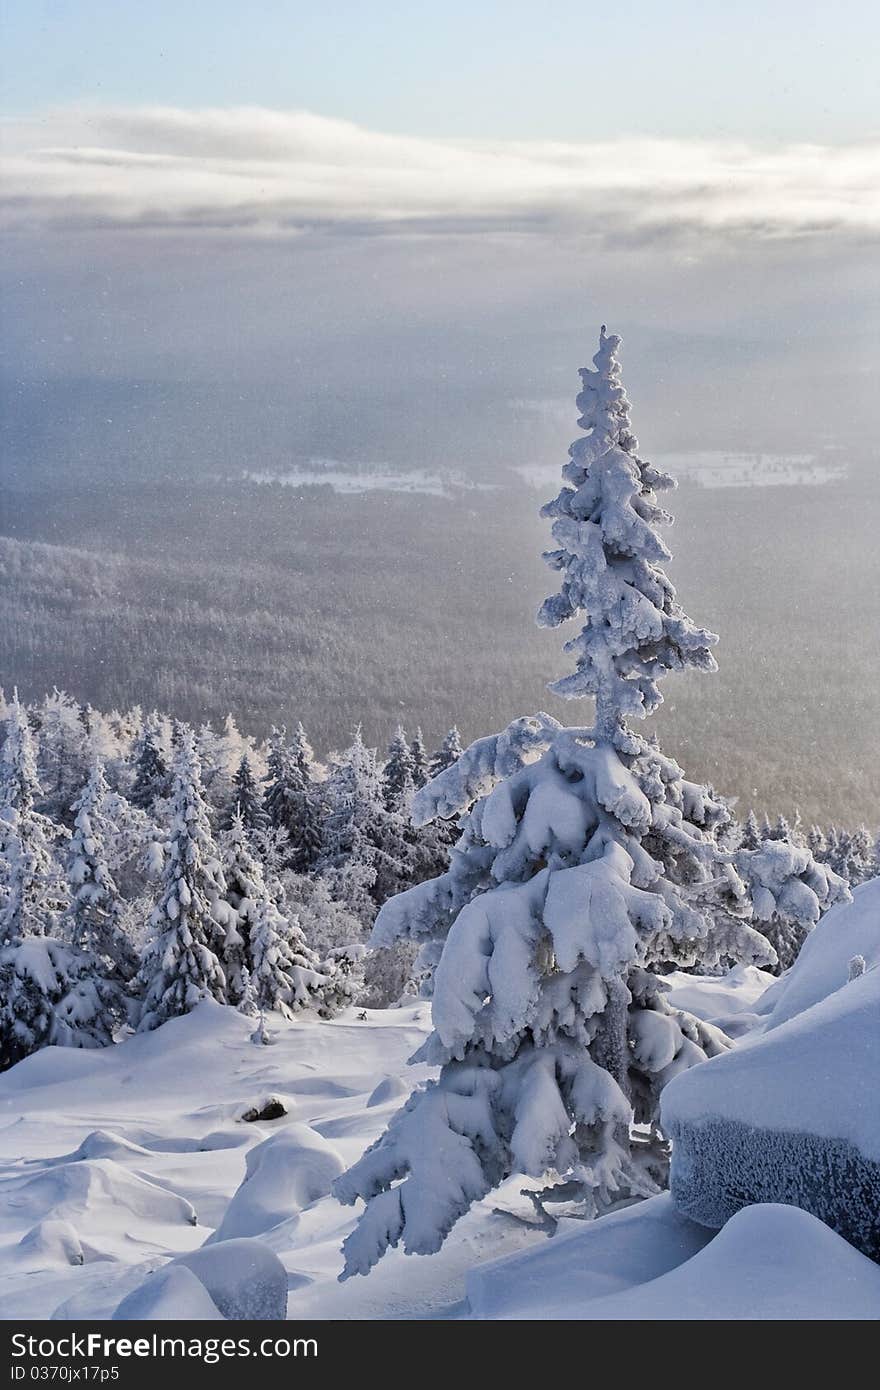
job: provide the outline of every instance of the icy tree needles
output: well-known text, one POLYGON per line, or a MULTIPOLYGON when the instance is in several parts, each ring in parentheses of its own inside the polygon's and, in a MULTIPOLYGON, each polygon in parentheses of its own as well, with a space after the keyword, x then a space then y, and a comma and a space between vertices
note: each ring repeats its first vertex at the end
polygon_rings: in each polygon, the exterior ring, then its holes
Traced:
POLYGON ((596 722, 589 728, 565 728, 547 714, 518 720, 500 735, 479 740, 415 796, 415 823, 464 814, 448 872, 387 902, 375 923, 374 945, 409 936, 425 942, 424 960, 435 959, 432 1035, 414 1059, 441 1066, 439 1078, 414 1094, 377 1143, 335 1184, 343 1202, 367 1201, 366 1209, 345 1247, 345 1276, 364 1272, 401 1240, 409 1253, 434 1252, 469 1206, 514 1173, 562 1178, 589 1216, 618 1198, 655 1192, 665 1176, 665 1146, 657 1127, 658 1095, 671 1076, 730 1045, 722 1032, 668 1005, 658 967, 773 961, 773 947, 747 920, 784 921, 803 933, 845 886, 804 850, 776 841, 751 852, 726 848, 729 811, 710 789, 687 782, 678 766, 627 724, 659 707, 659 680, 673 670, 716 670, 710 648, 716 637, 689 620, 661 566, 670 554, 655 528, 669 518, 655 499, 673 480, 639 458, 620 375, 619 339, 603 331, 592 369, 581 370, 580 437, 571 447, 560 494, 545 507, 558 548, 545 557, 561 577, 560 588, 539 610, 539 625, 555 626, 581 615, 583 627, 566 645, 576 669, 550 687, 565 698, 594 697, 596 722))

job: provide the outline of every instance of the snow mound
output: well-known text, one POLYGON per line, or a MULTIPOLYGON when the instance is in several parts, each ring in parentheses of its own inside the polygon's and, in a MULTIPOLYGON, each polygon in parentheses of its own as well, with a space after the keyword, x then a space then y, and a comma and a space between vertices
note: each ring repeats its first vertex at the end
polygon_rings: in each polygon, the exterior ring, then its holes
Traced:
POLYGON ((769 1030, 775 1028, 842 988, 848 981, 850 961, 861 955, 868 970, 880 966, 880 877, 855 888, 852 903, 833 906, 806 940, 795 965, 779 983, 773 1002, 774 1006, 766 1025, 769 1030))
POLYGON ((210 1243, 227 1241, 233 1237, 252 1236, 264 1233, 315 1201, 329 1193, 333 1180, 343 1171, 344 1164, 339 1154, 321 1135, 305 1124, 293 1123, 251 1149, 246 1158, 246 1174, 230 1203, 220 1226, 209 1239, 210 1243))
POLYGON ((55 1267, 78 1266, 84 1264, 84 1252, 78 1235, 71 1222, 61 1219, 49 1218, 41 1221, 24 1235, 19 1242, 16 1251, 17 1259, 31 1270, 38 1270, 55 1267))
POLYGON ((48 1169, 17 1184, 11 1184, 6 1197, 7 1210, 40 1220, 49 1210, 58 1219, 74 1217, 97 1221, 103 1218, 107 1208, 116 1212, 123 1211, 152 1226, 163 1223, 180 1223, 197 1224, 196 1212, 190 1203, 182 1197, 127 1171, 112 1159, 81 1160, 48 1169))
POLYGON ((141 1321, 184 1320, 222 1320, 222 1315, 204 1285, 197 1276, 184 1266, 173 1264, 155 1273, 120 1302, 112 1315, 113 1320, 141 1321))
POLYGON ((701 1245, 697 1230, 687 1221, 676 1229, 666 1195, 594 1223, 575 1234, 550 1242, 546 1247, 499 1262, 472 1275, 468 1284, 474 1316, 502 1319, 628 1321, 875 1320, 880 1306, 880 1268, 816 1218, 793 1207, 773 1204, 744 1207, 715 1237, 701 1245))
POLYGON ((547 1316, 562 1319, 579 1318, 587 1300, 635 1286, 657 1277, 694 1256, 711 1238, 709 1231, 677 1213, 669 1195, 665 1193, 609 1215, 589 1225, 575 1221, 565 1222, 553 1241, 470 1271, 467 1281, 467 1295, 472 1317, 480 1319, 528 1319, 547 1316), (552 1301, 553 1313, 546 1311, 552 1301))
POLYGON ((664 977, 664 982, 669 988, 666 998, 673 1007, 684 1010, 707 1022, 711 1022, 729 1032, 726 1026, 731 1020, 743 1017, 753 1021, 756 1005, 769 988, 776 984, 776 977, 752 965, 737 965, 721 976, 699 976, 680 971, 672 971, 664 977))
POLYGON ((47 1167, 84 1160, 104 1158, 123 1161, 128 1158, 150 1157, 150 1150, 111 1131, 100 1129, 90 1132, 76 1150, 47 1161, 47 1167))
POLYGON ((192 1272, 205 1287, 224 1318, 251 1320, 284 1320, 287 1312, 288 1274, 277 1255, 264 1244, 253 1239, 233 1239, 206 1246, 177 1258, 172 1267, 183 1267, 192 1272))
POLYGON ((398 1100, 409 1094, 411 1088, 399 1076, 386 1076, 373 1090, 366 1103, 368 1108, 379 1106, 398 1100))

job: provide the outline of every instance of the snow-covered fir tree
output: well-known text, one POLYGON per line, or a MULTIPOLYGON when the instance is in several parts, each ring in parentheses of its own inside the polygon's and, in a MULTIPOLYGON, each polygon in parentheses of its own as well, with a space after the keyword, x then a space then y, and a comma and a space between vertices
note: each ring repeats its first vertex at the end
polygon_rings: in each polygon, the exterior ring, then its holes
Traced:
POLYGON ((755 811, 751 809, 743 826, 740 844, 743 849, 754 850, 758 848, 762 841, 761 829, 755 811))
POLYGON ((0 852, 2 856, 0 915, 0 941, 11 943, 27 936, 55 936, 68 900, 57 849, 67 835, 36 808, 43 795, 37 771, 36 750, 26 711, 15 696, 6 725, 6 735, 0 757, 0 852))
POLYGON ((220 959, 226 937, 229 909, 224 897, 226 885, 202 787, 199 761, 192 730, 179 730, 173 769, 170 828, 158 900, 150 919, 151 935, 138 976, 143 998, 139 1030, 146 1031, 157 1027, 168 1019, 188 1012, 208 995, 223 1003, 226 997, 226 982, 220 959))
POLYGON ((550 687, 563 697, 594 697, 594 724, 568 729, 546 714, 517 721, 501 734, 480 740, 414 798, 416 823, 466 813, 448 872, 388 902, 376 922, 373 943, 387 944, 405 936, 444 942, 434 978, 433 1033, 414 1059, 441 1067, 439 1078, 416 1092, 381 1137, 334 1187, 342 1202, 366 1201, 366 1208, 345 1246, 345 1276, 368 1270, 390 1246, 433 1252, 470 1205, 512 1174, 555 1175, 579 1193, 583 1214, 599 1211, 616 1199, 655 1192, 664 1179, 665 1147, 657 1126, 659 1092, 671 1076, 729 1046, 723 1033, 668 1003, 660 970, 729 958, 768 959, 768 942, 746 922, 752 900, 763 921, 782 914, 809 926, 842 888, 803 851, 777 842, 754 851, 721 849, 718 832, 730 813, 627 722, 653 713, 661 701, 658 681, 672 671, 716 669, 710 650, 715 637, 687 618, 661 565, 670 555, 656 528, 666 517, 655 497, 673 481, 639 457, 620 376, 617 338, 602 332, 593 370, 581 370, 581 438, 571 447, 560 494, 545 508, 558 548, 546 557, 562 582, 538 614, 541 625, 555 626, 582 614, 581 630, 565 644, 576 669, 550 687))
POLYGON ((312 950, 297 919, 284 914, 249 841, 241 817, 236 817, 224 840, 223 868, 226 885, 226 899, 232 910, 226 933, 223 959, 227 978, 229 1001, 250 1012, 278 1011, 287 1018, 309 1007, 326 1017, 348 1000, 348 993, 336 977, 349 974, 334 959, 320 964, 317 954, 312 950))
MULTIPOLYGON (((827 850, 827 841, 824 833, 819 826, 813 824, 810 829, 807 836, 807 846, 815 859, 824 863, 827 850)), ((751 848, 755 846, 748 846, 751 848)))
POLYGON ((283 729, 273 729, 270 737, 265 808, 272 826, 287 834, 287 864, 296 872, 306 872, 313 867, 321 851, 323 812, 320 789, 315 780, 315 758, 302 723, 297 723, 289 742, 283 729))
POLYGON ((135 807, 149 813, 154 810, 156 803, 167 798, 170 794, 171 782, 168 766, 163 752, 158 718, 153 714, 145 724, 134 766, 134 776, 128 798, 135 807))
POLYGON ((268 823, 268 818, 263 802, 263 797, 253 772, 249 755, 244 753, 233 778, 231 797, 226 819, 226 827, 231 828, 236 815, 240 816, 246 831, 257 831, 265 829, 268 823))
POLYGON ((439 747, 431 757, 429 767, 429 777, 434 778, 453 764, 461 754, 463 750, 460 732, 455 724, 444 737, 439 747))
POLYGON ((421 728, 417 727, 410 748, 413 770, 413 777, 416 788, 420 788, 426 784, 429 776, 429 758, 421 728))
POLYGON ((87 777, 89 764, 88 733, 78 704, 70 696, 56 688, 44 701, 37 712, 39 731, 39 772, 42 795, 40 809, 55 822, 69 826, 72 803, 87 777))
POLYGON ((120 925, 124 905, 112 869, 112 846, 120 832, 119 797, 111 793, 105 778, 103 764, 96 762, 88 781, 73 807, 74 823, 66 854, 66 871, 69 899, 67 914, 68 933, 73 945, 101 960, 110 984, 120 984, 132 978, 137 968, 137 958, 120 925))
POLYGON ((33 739, 25 711, 15 698, 10 712, 0 766, 0 845, 3 868, 3 899, 0 911, 0 1070, 47 1045, 98 1046, 111 1040, 113 1024, 122 1017, 119 991, 107 980, 104 964, 80 942, 60 939, 71 908, 57 851, 60 836, 57 828, 35 808, 41 794, 33 739))
POLYGON ((352 744, 333 769, 326 789, 328 810, 323 830, 323 842, 317 869, 328 881, 332 896, 344 904, 364 926, 372 925, 377 907, 401 888, 406 881, 412 850, 406 839, 406 822, 399 813, 387 809, 383 794, 382 780, 374 750, 366 746, 358 727, 352 744))
POLYGON ((400 812, 407 808, 416 788, 416 773, 414 756, 402 724, 398 726, 389 744, 382 776, 382 787, 386 807, 393 812, 400 812))

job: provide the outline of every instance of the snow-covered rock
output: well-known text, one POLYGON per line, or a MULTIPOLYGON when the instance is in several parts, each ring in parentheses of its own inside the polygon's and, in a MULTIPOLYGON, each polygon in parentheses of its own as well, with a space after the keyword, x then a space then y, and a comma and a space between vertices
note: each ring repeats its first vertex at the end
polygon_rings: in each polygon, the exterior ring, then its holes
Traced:
POLYGON ((232 1199, 220 1226, 210 1238, 210 1242, 224 1242, 231 1238, 260 1235, 288 1218, 299 1210, 329 1193, 332 1182, 343 1169, 343 1161, 335 1149, 319 1134, 307 1124, 292 1123, 256 1146, 247 1154, 245 1177, 232 1199))
POLYGON ((817 927, 781 988, 774 991, 775 1003, 761 1033, 752 1035, 741 1047, 672 1080, 662 1096, 662 1127, 674 1144, 670 1187, 682 1213, 711 1227, 719 1227, 737 1211, 752 1202, 786 1202, 813 1213, 875 1259, 880 1253, 880 967, 876 962, 880 956, 880 892, 875 881, 858 890, 853 904, 832 909, 817 927), (851 979, 850 960, 861 955, 867 967, 851 979))

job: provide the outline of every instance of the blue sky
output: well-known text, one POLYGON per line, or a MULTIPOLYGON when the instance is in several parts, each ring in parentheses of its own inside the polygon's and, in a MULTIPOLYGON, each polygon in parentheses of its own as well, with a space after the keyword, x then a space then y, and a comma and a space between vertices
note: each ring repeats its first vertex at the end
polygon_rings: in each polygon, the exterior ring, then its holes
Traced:
POLYGON ((615 0, 614 4, 587 0, 444 0, 443 4, 381 0, 101 0, 3 0, 2 110, 16 116, 66 104, 213 106, 254 105, 307 110, 395 133, 481 137, 587 139, 635 133, 680 137, 851 140, 877 133, 880 8, 873 1, 713 0, 615 0))

